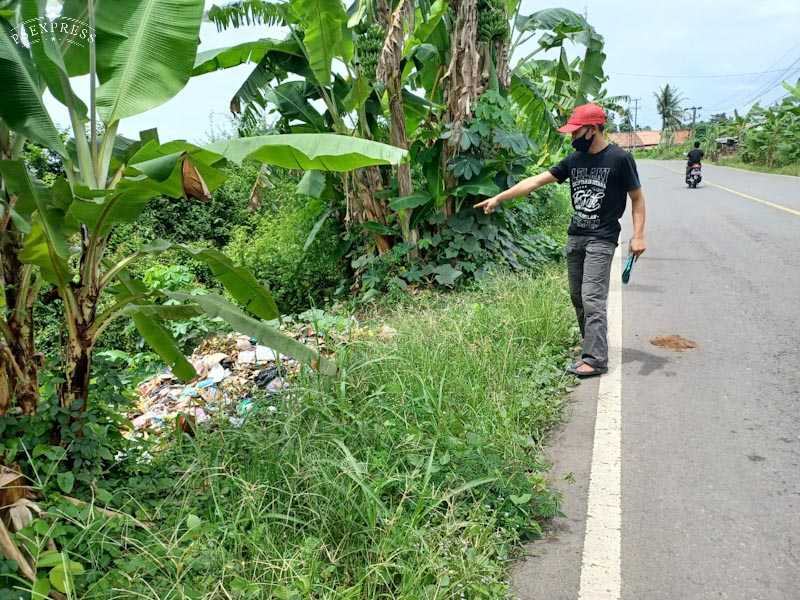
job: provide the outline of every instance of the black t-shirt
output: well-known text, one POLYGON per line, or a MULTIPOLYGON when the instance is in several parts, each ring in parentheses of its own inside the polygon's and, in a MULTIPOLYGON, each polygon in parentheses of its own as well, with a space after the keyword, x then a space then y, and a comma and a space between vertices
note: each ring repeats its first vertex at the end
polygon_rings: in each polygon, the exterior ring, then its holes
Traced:
POLYGON ((627 196, 628 192, 638 189, 640 185, 636 164, 631 154, 614 144, 610 144, 597 154, 574 152, 550 169, 550 173, 561 183, 569 177, 574 213, 568 231, 568 235, 582 235, 617 242, 621 228, 619 221, 625 212, 627 196))
POLYGON ((688 152, 687 158, 689 164, 700 163, 704 155, 703 151, 699 149, 693 149, 688 152))

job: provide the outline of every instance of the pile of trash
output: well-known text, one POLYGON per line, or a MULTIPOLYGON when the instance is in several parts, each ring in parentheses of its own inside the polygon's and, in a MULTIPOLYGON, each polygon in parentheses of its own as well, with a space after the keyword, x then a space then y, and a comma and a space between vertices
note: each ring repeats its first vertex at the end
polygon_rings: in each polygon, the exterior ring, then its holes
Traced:
MULTIPOLYGON (((239 427, 248 415, 258 411, 277 412, 278 395, 290 387, 290 382, 300 369, 298 361, 257 343, 255 339, 238 333, 208 338, 199 344, 189 359, 198 375, 192 382, 182 382, 168 369, 138 384, 139 400, 135 409, 128 414, 134 429, 124 435, 131 437, 145 435, 149 432, 159 432, 174 424, 186 431, 201 423, 220 417, 239 427), (263 390, 257 403, 252 396, 256 389, 263 390), (265 395, 268 402, 260 402, 265 395)), ((330 345, 344 344, 357 340, 378 340, 386 342, 394 338, 398 332, 386 324, 375 330, 362 326, 352 317, 340 317, 328 314, 318 309, 312 309, 298 316, 297 320, 291 317, 284 317, 285 331, 299 342, 329 356, 334 352, 330 345)))
MULTIPOLYGON (((189 360, 199 376, 191 382, 181 383, 169 369, 142 382, 138 387, 139 398, 138 407, 129 415, 134 432, 160 431, 175 419, 184 428, 208 421, 216 414, 226 418, 236 426, 240 426, 247 415, 257 409, 251 395, 256 388, 263 389, 268 397, 275 396, 290 386, 289 381, 301 369, 298 362, 265 346, 257 344, 253 338, 238 333, 204 340, 195 350, 189 360)), ((265 408, 273 413, 278 409, 271 403, 265 408)))

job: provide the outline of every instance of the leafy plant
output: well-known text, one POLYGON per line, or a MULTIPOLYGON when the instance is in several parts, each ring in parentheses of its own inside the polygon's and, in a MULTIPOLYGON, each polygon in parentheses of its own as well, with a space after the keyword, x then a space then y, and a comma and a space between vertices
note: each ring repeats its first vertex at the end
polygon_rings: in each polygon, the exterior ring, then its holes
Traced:
POLYGON ((303 310, 314 304, 322 304, 325 298, 330 298, 347 275, 343 256, 346 249, 337 220, 333 218, 325 219, 314 233, 313 242, 306 247, 306 242, 326 209, 324 203, 316 199, 309 201, 304 196, 281 207, 277 213, 260 215, 252 225, 240 226, 233 234, 232 239, 226 250, 234 260, 248 268, 258 280, 268 286, 284 312, 295 312, 303 310))
POLYGON ((393 145, 410 149, 415 165, 423 165, 414 178, 403 165, 393 178, 386 170, 362 170, 343 180, 330 204, 345 227, 357 225, 353 239, 373 241, 357 253, 387 253, 394 244, 402 244, 397 253, 405 255, 408 246, 411 261, 419 261, 420 219, 436 211, 451 217, 466 195, 458 191, 463 182, 479 180, 486 166, 474 148, 507 150, 533 164, 561 150, 564 137, 556 132, 556 120, 575 104, 594 97, 618 108, 619 99, 605 98, 603 91, 603 38, 578 14, 565 9, 546 9, 522 17, 519 2, 484 1, 455 8, 442 0, 431 3, 405 0, 384 11, 372 0, 355 3, 348 10, 337 0, 311 5, 305 0, 276 5, 262 0, 247 0, 208 13, 221 29, 255 22, 268 24, 280 21, 290 32, 283 41, 268 38, 204 52, 196 58, 195 75, 252 63, 256 65, 244 84, 232 93, 231 110, 242 115, 244 127, 254 127, 265 114, 276 114, 278 131, 342 131, 352 129, 375 139, 390 140, 393 145), (492 127, 470 125, 476 113, 494 108, 519 116, 492 127), (528 69, 536 53, 557 49, 561 56, 546 73, 528 69), (518 45, 535 36, 538 49, 512 66, 508 63, 518 45), (582 56, 570 60, 566 49, 573 43, 583 47, 582 56), (329 69, 334 59, 345 66, 340 76, 329 69), (513 100, 513 113, 506 106, 513 100))
POLYGON ((480 280, 492 272, 507 270, 536 270, 561 257, 563 241, 554 239, 549 231, 543 231, 543 213, 555 214, 559 236, 567 229, 561 214, 567 214, 567 206, 558 200, 563 194, 555 190, 543 189, 537 191, 531 199, 520 200, 490 215, 479 213, 466 206, 443 223, 444 216, 435 213, 422 227, 423 233, 418 245, 421 257, 420 263, 409 259, 409 246, 398 243, 391 251, 379 257, 364 254, 352 257, 352 268, 362 271, 362 301, 374 298, 382 291, 405 290, 409 285, 435 284, 449 288, 457 287, 475 279, 480 280), (551 208, 554 203, 560 206, 551 208))
POLYGON ((800 80, 794 85, 784 82, 784 87, 788 93, 782 100, 766 108, 756 105, 746 114, 747 125, 743 132, 740 156, 745 163, 761 163, 771 168, 800 163, 800 80))
MULTIPOLYGON (((4 11, 0 17, 0 83, 6 92, 0 100, 0 169, 3 300, 0 330, 4 360, 0 373, 0 397, 5 402, 15 401, 24 414, 34 413, 38 400, 38 371, 41 365, 34 346, 33 306, 43 285, 51 285, 61 300, 64 319, 63 377, 57 389, 62 408, 87 407, 93 350, 104 329, 119 316, 129 316, 142 336, 180 378, 189 379, 196 374, 162 322, 210 313, 330 373, 334 366, 264 323, 280 316, 270 292, 218 250, 160 241, 147 244, 112 263, 106 259, 109 238, 116 225, 135 221, 153 197, 206 197, 224 181, 223 165, 251 160, 291 168, 341 171, 403 162, 405 151, 372 141, 329 134, 272 136, 225 140, 201 147, 179 141, 162 144, 154 131, 143 132, 137 142, 116 136, 120 119, 139 114, 170 99, 181 90, 192 74, 203 10, 202 0, 127 2, 100 5, 87 15, 97 29, 83 55, 78 47, 67 51, 53 38, 44 36, 29 47, 16 43, 8 17, 46 19, 43 3, 23 2, 19 11, 4 11), (130 276, 128 268, 146 256, 176 249, 207 265, 212 274, 238 306, 219 296, 197 296, 152 290, 130 276), (32 176, 20 154, 26 139, 42 145, 60 157, 65 174, 48 186, 32 176), (69 109, 73 139, 65 145, 40 99, 46 86, 69 109), (68 77, 85 73, 101 82, 87 108, 71 89, 68 77), (95 123, 98 113, 105 126, 99 138, 95 123), (163 303, 168 297, 183 303, 179 307, 163 303), (88 51, 95 42, 104 51, 95 54, 88 51)), ((67 3, 65 15, 80 7, 67 3)), ((324 64, 314 71, 322 75, 324 64)))

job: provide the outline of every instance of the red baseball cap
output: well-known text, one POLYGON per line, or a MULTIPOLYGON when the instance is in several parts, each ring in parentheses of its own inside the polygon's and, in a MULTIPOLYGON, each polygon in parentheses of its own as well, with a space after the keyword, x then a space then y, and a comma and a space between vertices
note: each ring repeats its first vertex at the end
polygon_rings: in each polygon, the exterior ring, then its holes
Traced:
POLYGON ((606 120, 606 114, 602 107, 596 104, 590 103, 575 107, 566 124, 557 130, 562 133, 571 133, 586 125, 596 125, 605 124, 606 120))

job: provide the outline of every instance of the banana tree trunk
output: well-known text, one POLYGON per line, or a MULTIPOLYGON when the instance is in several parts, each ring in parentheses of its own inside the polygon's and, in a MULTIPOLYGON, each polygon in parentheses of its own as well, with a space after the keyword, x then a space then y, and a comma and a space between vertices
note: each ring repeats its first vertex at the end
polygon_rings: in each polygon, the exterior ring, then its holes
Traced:
MULTIPOLYGON (((478 46, 478 21, 477 0, 453 0, 452 4, 456 15, 456 20, 451 32, 450 57, 449 65, 444 77, 446 82, 445 89, 446 110, 445 121, 451 125, 452 134, 442 153, 442 168, 445 175, 445 185, 447 190, 455 188, 456 179, 446 167, 456 154, 464 122, 471 117, 473 105, 485 87, 481 74, 481 58, 478 46)), ((454 202, 452 198, 448 198, 445 204, 445 213, 450 216, 454 211, 454 202)))
MULTIPOLYGON (((6 414, 9 409, 17 405, 24 414, 35 414, 39 399, 38 372, 43 363, 42 356, 35 352, 33 329, 33 305, 38 289, 33 282, 33 269, 29 266, 23 266, 18 259, 22 246, 21 234, 17 231, 11 219, 11 213, 16 203, 16 198, 6 193, 5 184, 0 177, 0 193, 3 197, 7 208, 0 216, 0 290, 6 311, 6 319, 0 316, 0 392, 0 415, 6 414)), ((0 119, 0 159, 6 160, 14 158, 14 148, 21 148, 23 139, 12 140, 11 134, 4 122, 0 119)))
MULTIPOLYGON (((392 124, 391 139, 393 145, 406 149, 408 148, 408 141, 406 137, 404 115, 400 92, 390 95, 391 119, 392 124)), ((404 241, 415 246, 419 239, 418 230, 410 225, 413 210, 405 209, 400 212, 400 223, 404 241)), ((413 192, 410 165, 406 163, 399 165, 397 175, 399 196, 410 196, 413 192)), ((415 249, 412 255, 416 255, 415 249)))
MULTIPOLYGON (((367 167, 343 174, 346 184, 347 212, 345 220, 347 226, 353 222, 358 223, 375 222, 386 225, 388 213, 386 205, 374 197, 374 193, 383 188, 383 181, 379 167, 367 167)), ((381 255, 392 248, 391 238, 387 236, 376 233, 374 237, 378 251, 381 255)))
POLYGON ((3 366, 0 370, 0 415, 5 414, 11 408, 15 406, 21 410, 22 414, 28 415, 36 413, 39 397, 38 373, 43 361, 41 356, 34 351, 31 329, 28 325, 20 332, 16 323, 10 323, 10 328, 15 337, 7 347, 9 354, 2 357, 3 366))
MULTIPOLYGON (((400 0, 388 23, 388 30, 377 68, 376 78, 384 82, 389 96, 390 120, 390 139, 393 145, 405 149, 409 147, 405 124, 405 114, 402 97, 401 65, 403 48, 405 37, 405 25, 408 25, 409 30, 413 29, 414 5, 410 0, 400 0)), ((397 175, 399 196, 407 196, 413 193, 410 165, 406 163, 399 165, 397 175)), ((399 216, 404 241, 415 245, 419 238, 417 230, 410 225, 412 210, 402 210, 399 216)))
POLYGON ((81 401, 81 410, 85 410, 87 406, 91 368, 91 358, 93 347, 93 342, 87 334, 85 327, 78 327, 78 336, 70 335, 65 350, 65 380, 60 386, 58 392, 61 407, 68 408, 78 401, 81 401))
POLYGON ((446 94, 447 112, 453 126, 460 126, 472 115, 472 106, 482 91, 480 51, 478 49, 478 25, 477 0, 453 0, 456 16, 456 21, 451 34, 451 55, 448 69, 445 75, 447 82, 446 94))
POLYGON ((43 357, 35 351, 33 329, 33 305, 36 291, 30 280, 33 269, 21 265, 17 258, 20 249, 19 238, 14 231, 6 230, 0 241, 0 281, 2 282, 5 305, 9 308, 0 341, 0 415, 5 414, 11 407, 18 406, 23 414, 32 414, 36 412, 39 396, 38 373, 43 364, 43 357))
MULTIPOLYGON (((510 55, 509 57, 510 45, 508 39, 499 39, 494 41, 495 56, 496 62, 496 69, 499 86, 504 89, 509 88, 511 79, 510 76, 510 55)), ((491 60, 491 54, 489 54, 489 60, 491 60)))
POLYGON ((96 339, 93 333, 97 312, 100 293, 99 280, 99 266, 105 247, 104 238, 93 239, 84 226, 81 233, 83 250, 80 261, 80 282, 75 288, 77 292, 75 296, 76 306, 74 310, 65 310, 65 317, 68 321, 67 326, 69 333, 65 350, 65 380, 59 391, 59 398, 62 407, 68 407, 77 401, 81 401, 81 410, 85 410, 87 406, 91 368, 91 359, 96 339))

